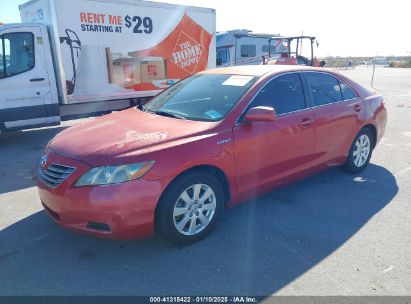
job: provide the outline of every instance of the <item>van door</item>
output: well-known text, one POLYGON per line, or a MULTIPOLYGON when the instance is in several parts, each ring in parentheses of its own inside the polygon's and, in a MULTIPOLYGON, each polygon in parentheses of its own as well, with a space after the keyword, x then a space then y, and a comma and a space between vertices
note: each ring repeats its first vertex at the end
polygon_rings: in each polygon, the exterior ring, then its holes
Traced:
POLYGON ((225 66, 229 65, 230 61, 229 49, 227 48, 222 48, 217 50, 217 61, 216 63, 217 67, 221 66, 225 66))
MULTIPOLYGON (((0 32, 0 128, 7 130, 13 130, 44 126, 56 122, 56 119, 49 119, 58 116, 58 104, 56 104, 56 96, 53 99, 48 70, 50 65, 46 61, 43 39, 43 34, 40 26, 25 26, 6 28, 0 32)), ((45 37, 48 43, 47 32, 45 37)))

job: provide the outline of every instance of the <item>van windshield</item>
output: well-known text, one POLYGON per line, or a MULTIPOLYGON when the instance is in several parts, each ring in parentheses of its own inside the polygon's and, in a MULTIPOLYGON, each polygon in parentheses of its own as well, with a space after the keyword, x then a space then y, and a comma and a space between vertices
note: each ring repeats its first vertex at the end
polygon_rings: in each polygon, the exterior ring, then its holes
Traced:
POLYGON ((254 83, 256 78, 251 76, 214 74, 198 74, 187 78, 175 84, 154 98, 144 106, 144 110, 160 115, 168 116, 177 118, 202 121, 218 121, 224 118, 233 107, 254 83))

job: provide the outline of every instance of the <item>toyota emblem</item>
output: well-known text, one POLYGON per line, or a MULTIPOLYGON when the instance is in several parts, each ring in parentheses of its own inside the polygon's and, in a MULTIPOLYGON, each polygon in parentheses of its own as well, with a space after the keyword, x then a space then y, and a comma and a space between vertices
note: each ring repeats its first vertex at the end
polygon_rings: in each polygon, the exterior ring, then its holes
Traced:
POLYGON ((47 161, 47 155, 45 154, 41 157, 40 164, 41 168, 42 168, 44 169, 46 165, 47 161))

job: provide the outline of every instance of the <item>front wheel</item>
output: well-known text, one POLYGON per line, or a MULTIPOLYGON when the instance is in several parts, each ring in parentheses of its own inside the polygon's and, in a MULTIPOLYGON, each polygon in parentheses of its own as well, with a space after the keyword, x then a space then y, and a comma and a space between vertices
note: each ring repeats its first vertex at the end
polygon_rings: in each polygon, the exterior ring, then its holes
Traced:
POLYGON ((156 225, 158 229, 166 238, 175 243, 180 244, 187 244, 195 242, 205 237, 215 226, 222 212, 224 203, 224 196, 222 188, 217 178, 206 173, 199 172, 186 175, 176 180, 164 194, 159 203, 156 213, 156 225))
POLYGON ((346 161, 344 165, 345 170, 351 173, 357 173, 363 170, 368 164, 370 160, 372 154, 373 146, 373 137, 372 133, 368 128, 364 128, 358 133, 352 144, 346 161))

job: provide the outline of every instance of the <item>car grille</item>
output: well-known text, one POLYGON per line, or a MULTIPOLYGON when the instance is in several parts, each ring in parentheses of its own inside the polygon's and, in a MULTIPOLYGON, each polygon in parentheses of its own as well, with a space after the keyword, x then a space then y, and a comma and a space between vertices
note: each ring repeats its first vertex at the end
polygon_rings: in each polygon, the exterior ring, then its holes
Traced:
POLYGON ((43 182, 44 183, 50 187, 55 188, 65 180, 69 175, 75 171, 75 168, 53 163, 47 169, 39 168, 39 176, 43 182))

